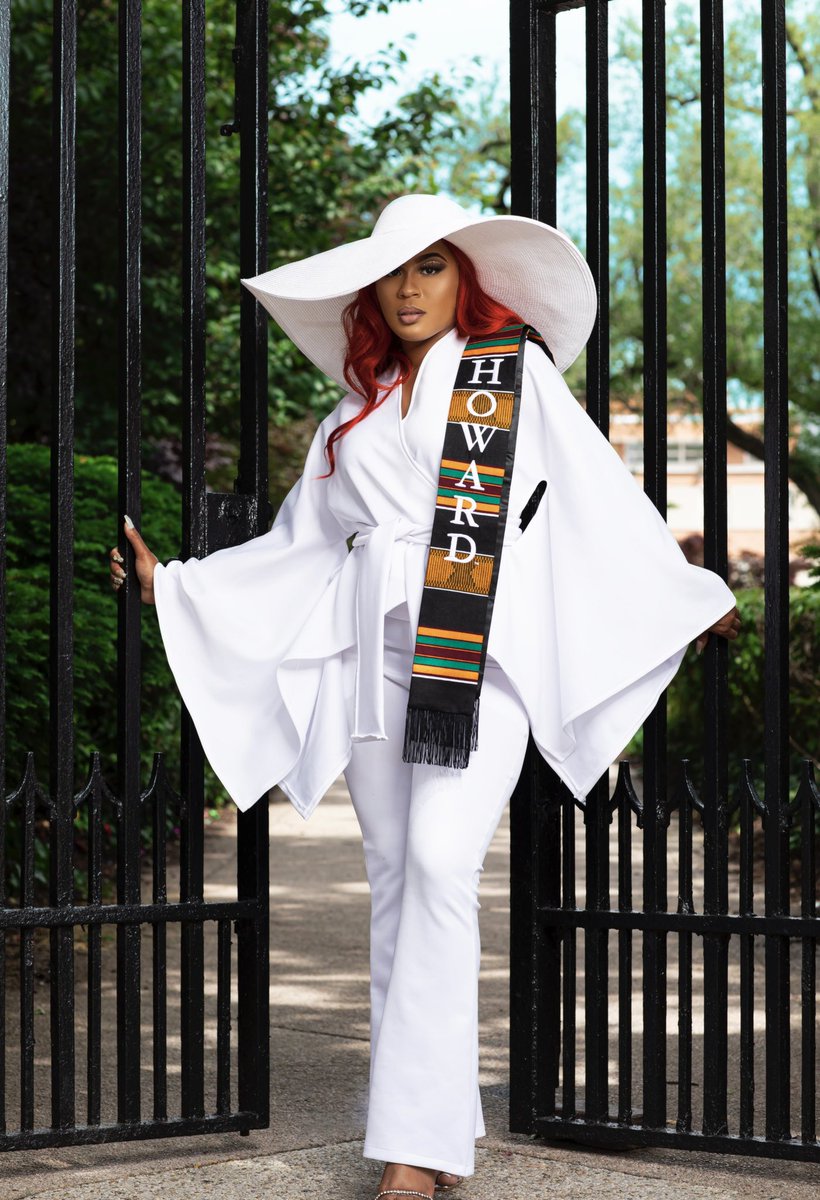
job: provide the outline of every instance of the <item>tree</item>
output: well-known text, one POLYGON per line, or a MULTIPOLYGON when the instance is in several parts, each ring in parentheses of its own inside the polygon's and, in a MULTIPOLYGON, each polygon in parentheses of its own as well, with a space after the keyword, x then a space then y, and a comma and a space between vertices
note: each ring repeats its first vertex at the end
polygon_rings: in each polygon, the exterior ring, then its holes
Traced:
MULTIPOLYGON (((792 442, 789 458, 789 475, 820 513, 820 373, 814 348, 820 304, 820 78, 817 66, 820 43, 820 16, 803 0, 797 0, 787 23, 789 58, 789 384, 792 442)), ((725 52, 727 291, 727 380, 746 395, 761 397, 763 388, 762 226, 760 29, 757 14, 745 12, 727 27, 725 52)), ((701 311, 702 234, 697 190, 701 167, 700 71, 698 31, 689 4, 678 5, 670 15, 667 42, 668 330, 669 400, 678 409, 699 410, 703 389, 701 311)), ((643 334, 643 218, 641 130, 633 115, 641 110, 641 45, 639 24, 627 15, 616 25, 616 51, 609 68, 617 83, 617 101, 610 105, 610 136, 613 158, 610 204, 611 395, 616 404, 642 412, 643 334)), ((491 86, 440 148, 444 181, 454 194, 479 200, 489 210, 509 211, 509 155, 508 106, 496 104, 491 86)), ((584 211, 574 198, 583 194, 584 116, 574 110, 563 113, 559 123, 559 225, 584 246, 584 211)), ((729 420, 728 440, 763 459, 762 434, 729 420)), ((570 385, 583 392, 581 361, 567 375, 570 385)))
MULTIPOLYGON (((820 197, 820 159, 817 135, 820 116, 820 90, 812 66, 820 42, 820 15, 803 5, 794 5, 787 29, 789 48, 789 397, 793 442, 789 457, 789 476, 820 513, 820 445, 814 432, 820 412, 820 375, 812 345, 820 309, 817 269, 818 241, 817 202, 820 197)), ((725 53, 725 110, 727 303, 726 374, 744 394, 763 397, 763 268, 760 27, 758 15, 745 12, 727 27, 725 53)), ((692 182, 700 178, 701 165, 700 72, 698 35, 689 6, 679 6, 674 12, 668 40, 667 102, 669 355, 670 397, 678 409, 699 409, 702 395, 702 361, 700 312, 702 239, 699 211, 692 203, 692 182)), ((612 139, 632 167, 623 183, 613 188, 613 323, 635 353, 618 357, 613 390, 629 406, 640 389, 643 364, 642 327, 642 179, 638 133, 626 115, 640 103, 640 30, 635 20, 627 19, 619 26, 618 55, 634 88, 617 107, 612 139)), ((728 420, 728 440, 762 460, 764 452, 762 433, 728 420)))
MULTIPOLYGON (((354 119, 358 98, 400 75, 406 55, 390 47, 374 62, 333 69, 328 63, 327 0, 269 0, 269 267, 316 252, 347 238, 366 235, 380 203, 418 183, 426 149, 456 107, 453 91, 436 77, 413 90, 390 117, 369 131, 354 119)), ((117 3, 113 0, 81 0, 78 4, 76 342, 76 444, 78 451, 116 453, 117 403, 118 214, 117 209, 117 3)), ((50 348, 52 271, 51 0, 16 0, 13 15, 11 74, 10 274, 9 363, 11 440, 50 440, 50 348)), ((181 7, 175 0, 143 0, 142 243, 143 430, 147 439, 177 434, 180 428, 182 291, 181 7)), ((229 440, 238 433, 239 339, 238 198, 239 138, 222 136, 219 129, 233 115, 235 4, 230 0, 208 3, 206 31, 207 408, 210 427, 229 440)), ((312 410, 320 418, 335 402, 338 392, 304 359, 271 321, 271 410, 275 423, 312 410)), ((358 16, 389 9, 389 0, 355 0, 349 7, 358 16)))

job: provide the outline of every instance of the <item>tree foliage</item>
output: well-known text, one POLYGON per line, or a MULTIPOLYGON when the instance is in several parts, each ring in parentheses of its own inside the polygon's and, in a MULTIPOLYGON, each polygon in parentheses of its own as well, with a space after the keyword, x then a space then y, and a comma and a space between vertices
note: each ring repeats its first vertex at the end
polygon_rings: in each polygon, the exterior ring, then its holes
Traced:
MULTIPOLYGON (((814 432, 820 413, 820 372, 813 349, 820 304, 817 267, 820 244, 816 215, 820 192, 820 99, 816 63, 820 40, 820 14, 804 5, 794 5, 788 22, 789 354, 788 382, 793 443, 790 454, 790 475, 820 512, 820 455, 814 432)), ((764 383, 762 96, 759 14, 749 10, 727 27, 725 50, 725 110, 727 319, 726 374, 731 386, 762 403, 764 383)), ((668 41, 667 95, 669 363, 669 393, 678 408, 699 410, 703 389, 701 308, 703 240, 697 184, 700 178, 702 121, 698 30, 688 5, 676 7, 668 41)), ((642 317, 642 173, 640 165, 640 130, 628 116, 640 103, 640 29, 632 19, 619 27, 618 54, 632 88, 615 115, 613 137, 631 168, 613 190, 613 321, 632 351, 617 358, 612 388, 626 402, 640 392, 643 366, 642 317)), ((762 428, 756 432, 730 420, 729 440, 763 458, 762 428)))
MULTIPOLYGON (((820 369, 814 351, 820 306, 820 225, 820 14, 804 0, 796 0, 787 22, 788 56, 789 316, 790 476, 820 513, 820 369)), ((761 115, 761 55, 759 10, 749 9, 727 24, 725 47, 727 326, 726 367, 729 389, 760 403, 763 391, 763 254, 761 115)), ((703 335, 701 321, 703 242, 700 208, 701 135, 699 34, 691 4, 677 4, 668 14, 667 77, 668 398, 677 410, 699 411, 703 395, 703 335)), ((643 405, 643 193, 641 108, 641 35, 639 22, 627 15, 615 23, 615 50, 609 64, 616 102, 610 105, 610 267, 611 395, 619 404, 641 413, 643 405)), ((443 181, 458 195, 480 200, 486 209, 509 212, 509 112, 490 88, 461 122, 461 134, 440 146, 443 181)), ((559 119, 559 223, 582 247, 585 243, 584 185, 584 113, 570 109, 559 119)), ((762 459, 762 431, 729 421, 729 440, 762 459)), ((584 391, 583 358, 567 374, 568 383, 579 393, 584 391)))
MULTIPOLYGON (((11 444, 8 451, 8 484, 11 497, 7 538, 7 581, 8 603, 6 677, 9 716, 6 733, 6 761, 9 786, 17 786, 22 776, 27 752, 33 751, 39 780, 50 789, 49 737, 49 601, 53 565, 50 559, 49 448, 41 445, 11 444)), ((78 790, 86 780, 92 750, 100 751, 103 772, 113 787, 112 765, 116 762, 117 605, 121 601, 108 584, 108 550, 113 542, 110 523, 117 504, 117 462, 109 456, 92 457, 80 454, 75 458, 74 513, 76 533, 73 561, 75 586, 73 622, 76 651, 73 666, 75 758, 75 786, 78 790)), ((143 785, 147 784, 153 753, 163 751, 173 778, 178 766, 179 699, 168 667, 154 610, 144 607, 142 626, 142 751, 143 785)), ((180 496, 174 487, 145 473, 142 482, 145 503, 152 513, 152 547, 162 560, 179 553, 180 496)))
MULTIPOLYGON (((6 785, 9 791, 18 788, 31 752, 38 781, 53 796, 52 763, 50 759, 50 590, 54 580, 50 549, 49 447, 35 444, 11 444, 8 449, 8 483, 11 496, 7 532, 7 606, 5 672, 7 715, 5 734, 6 785)), ((75 457, 74 512, 76 535, 74 544, 73 675, 74 794, 79 794, 88 779, 92 752, 99 752, 102 774, 116 796, 117 789, 117 612, 125 595, 113 592, 108 581, 108 550, 113 541, 111 516, 117 504, 117 461, 112 457, 79 455, 75 457)), ((140 787, 149 784, 154 755, 162 752, 173 788, 180 789, 180 699, 165 655, 155 609, 142 606, 140 694, 140 787)), ((151 546, 162 560, 179 553, 180 495, 173 486, 145 472, 142 479, 143 504, 151 513, 151 546)), ((23 811, 18 803, 9 809, 6 827, 6 881, 11 897, 18 900, 23 856, 23 811)), ((45 833, 46 805, 37 810, 34 847, 36 895, 47 904, 48 839, 45 833)), ((79 805, 74 822, 75 882, 81 896, 86 894, 87 880, 81 866, 87 849, 89 805, 79 805)), ((102 853, 104 865, 115 859, 118 824, 115 812, 103 804, 102 853)), ((228 802, 227 793, 206 762, 205 791, 208 806, 228 802)), ((147 806, 140 826, 146 844, 151 837, 151 809, 147 806)), ((176 806, 169 806, 169 838, 178 835, 176 806)), ((208 820, 217 819, 217 810, 209 807, 208 820)))
MULTIPOLYGON (((736 597, 743 621, 743 635, 729 645, 729 691, 728 740, 732 782, 739 780, 744 757, 752 760, 754 778, 763 780, 765 736, 764 715, 765 672, 765 600, 763 588, 743 588, 736 597)), ((814 757, 820 738, 820 686, 816 666, 816 648, 820 634, 820 588, 813 586, 789 588, 789 754, 790 792, 793 797, 799 783, 802 759, 814 757)), ((689 652, 669 689, 668 714, 668 750, 670 765, 685 757, 700 762, 700 746, 693 740, 693 731, 700 730, 705 682, 703 657, 689 652)), ((632 745, 642 745, 642 730, 632 745)))
MULTIPOLYGON (((338 241, 367 234, 381 203, 428 178, 429 150, 457 108, 451 87, 435 77, 409 91, 387 118, 369 130, 355 119, 356 103, 367 92, 400 77, 406 54, 390 46, 373 62, 330 66, 326 0, 269 0, 269 267, 325 249, 338 241)), ((76 413, 78 450, 96 453, 117 451, 118 257, 117 4, 112 0, 79 0, 78 11, 76 262, 76 413)), ((53 227, 51 116, 52 0, 17 0, 13 12, 11 75, 10 294, 9 334, 10 436, 15 441, 50 440, 50 411, 53 227)), ((147 439, 172 436, 180 431, 183 227, 182 200, 182 7, 173 0, 143 0, 142 51, 142 426, 147 439)), ((239 140, 220 134, 221 126, 233 117, 235 17, 234 0, 209 0, 206 11, 206 393, 209 428, 230 439, 238 430, 239 343, 238 192, 239 140)), ((310 410, 321 417, 335 402, 337 393, 302 357, 270 321, 270 412, 277 423, 310 410)), ((358 0, 350 6, 355 15, 388 10, 387 0, 358 0)))

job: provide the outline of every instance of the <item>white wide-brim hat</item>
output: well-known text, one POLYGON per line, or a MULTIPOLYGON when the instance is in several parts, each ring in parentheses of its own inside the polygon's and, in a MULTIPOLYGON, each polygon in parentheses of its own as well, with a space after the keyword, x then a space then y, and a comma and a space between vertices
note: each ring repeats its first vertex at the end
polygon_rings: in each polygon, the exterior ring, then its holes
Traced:
POLYGON ((441 239, 446 239, 470 256, 483 289, 537 330, 547 342, 558 370, 564 372, 582 351, 592 331, 597 311, 597 292, 591 270, 577 246, 561 231, 540 221, 518 216, 475 216, 444 195, 412 194, 397 198, 384 208, 370 236, 242 280, 300 350, 319 368, 346 388, 343 372, 346 343, 341 314, 356 293, 441 239))

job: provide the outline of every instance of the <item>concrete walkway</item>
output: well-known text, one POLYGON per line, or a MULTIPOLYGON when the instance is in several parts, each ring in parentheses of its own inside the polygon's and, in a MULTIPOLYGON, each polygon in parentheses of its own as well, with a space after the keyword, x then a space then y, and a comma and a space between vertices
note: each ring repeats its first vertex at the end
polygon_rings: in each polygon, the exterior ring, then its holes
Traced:
MULTIPOLYGON (((359 830, 342 780, 305 823, 281 797, 271 808, 271 1127, 245 1138, 231 1135, 9 1154, 0 1168, 0 1200, 145 1200, 158 1196, 165 1200, 277 1200, 373 1200, 382 1165, 361 1158, 368 1070, 368 900, 359 830)), ((481 1082, 488 1136, 478 1143, 476 1174, 452 1195, 457 1200, 501 1200, 530 1197, 628 1197, 632 1200, 742 1197, 746 1200, 814 1200, 820 1192, 820 1169, 806 1164, 660 1150, 605 1153, 511 1135, 507 1130, 508 944, 509 833, 506 815, 488 853, 481 885, 482 976, 481 981, 481 1082)), ((206 878, 210 896, 231 895, 235 866, 235 825, 232 811, 209 830, 206 878)), ((104 967, 105 1013, 112 1013, 113 953, 104 967)), ((150 944, 143 955, 147 1022, 150 1017, 150 944)), ((145 1048, 145 1095, 150 1097, 150 1035, 145 1048)), ((47 1012, 38 1015, 43 1048, 47 1050, 47 1012)), ((175 1048, 173 1019, 168 1051, 173 1069, 175 1048)), ((169 968, 177 951, 169 937, 169 968)), ((107 1058, 106 1077, 110 1082, 113 1059, 107 1058)), ((84 1009, 78 995, 78 1027, 84 1009)), ((169 976, 172 998, 178 982, 169 976)))

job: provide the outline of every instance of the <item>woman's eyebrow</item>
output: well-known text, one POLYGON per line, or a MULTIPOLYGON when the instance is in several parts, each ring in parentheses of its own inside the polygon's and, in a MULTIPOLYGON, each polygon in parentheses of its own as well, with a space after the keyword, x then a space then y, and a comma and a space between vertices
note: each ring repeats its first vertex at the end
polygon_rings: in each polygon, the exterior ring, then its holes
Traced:
POLYGON ((444 255, 439 252, 430 252, 419 255, 414 261, 420 263, 432 259, 439 259, 446 262, 444 255))

